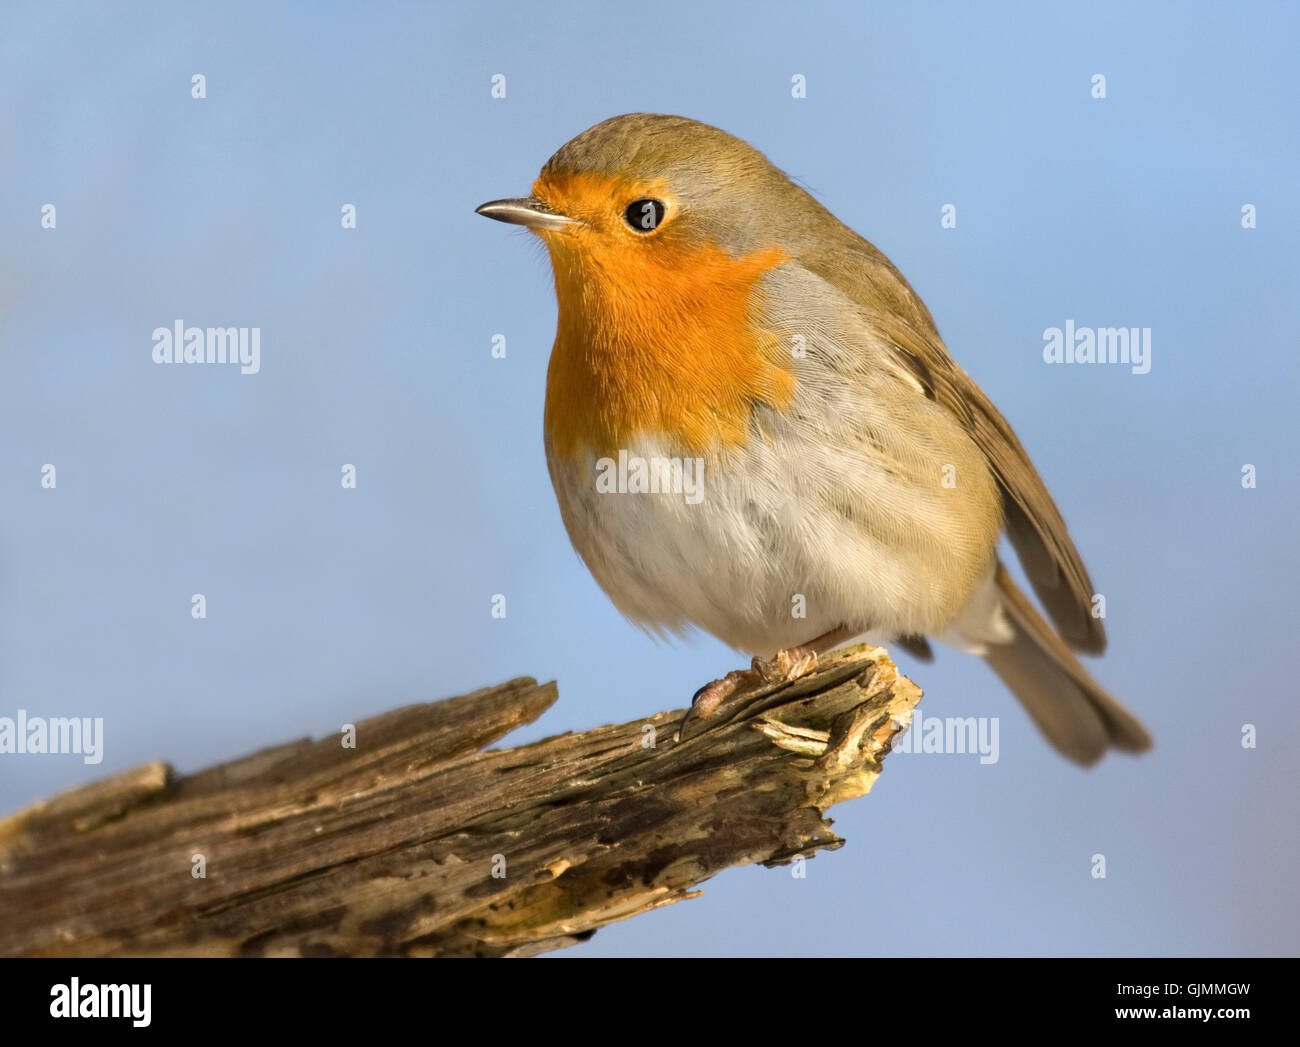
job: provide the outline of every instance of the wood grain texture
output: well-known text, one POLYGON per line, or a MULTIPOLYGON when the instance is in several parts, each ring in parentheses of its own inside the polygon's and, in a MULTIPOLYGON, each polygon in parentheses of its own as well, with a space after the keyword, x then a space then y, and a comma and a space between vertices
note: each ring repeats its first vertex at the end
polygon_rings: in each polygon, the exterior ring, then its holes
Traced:
POLYGON ((920 693, 880 649, 860 646, 825 657, 812 673, 792 683, 764 684, 747 693, 738 711, 694 726, 684 742, 675 738, 681 710, 507 749, 485 749, 508 732, 539 717, 557 698, 555 686, 524 678, 448 700, 400 708, 357 724, 356 748, 343 748, 337 737, 296 741, 181 778, 158 762, 52 798, 0 821, 0 954, 98 956, 163 955, 418 955, 527 956, 586 940, 601 926, 694 896, 700 883, 729 866, 784 863, 844 844, 823 814, 831 805, 867 793, 896 734, 908 724, 920 693), (204 879, 190 873, 198 853, 207 861, 204 879))

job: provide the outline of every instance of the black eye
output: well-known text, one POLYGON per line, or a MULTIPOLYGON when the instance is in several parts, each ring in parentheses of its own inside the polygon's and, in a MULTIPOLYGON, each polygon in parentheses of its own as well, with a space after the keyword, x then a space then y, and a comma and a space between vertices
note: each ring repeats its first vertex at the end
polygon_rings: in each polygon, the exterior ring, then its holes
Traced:
POLYGON ((664 220, 666 209, 665 205, 662 201, 651 198, 641 198, 628 205, 625 211, 625 220, 632 229, 638 232, 649 232, 655 230, 664 220))

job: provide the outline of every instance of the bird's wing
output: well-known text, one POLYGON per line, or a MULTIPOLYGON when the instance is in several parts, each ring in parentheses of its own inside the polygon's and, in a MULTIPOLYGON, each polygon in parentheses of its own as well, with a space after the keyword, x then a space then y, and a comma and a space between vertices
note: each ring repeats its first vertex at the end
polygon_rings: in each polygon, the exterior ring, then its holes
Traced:
POLYGON ((1060 513, 1015 433, 986 395, 948 353, 924 304, 885 256, 861 239, 846 250, 846 244, 800 259, 801 264, 854 300, 876 332, 895 350, 899 363, 924 389, 925 395, 946 408, 961 421, 986 457, 1002 491, 1006 530, 1031 584, 1062 638, 1075 650, 1100 654, 1107 644, 1102 621, 1092 615, 1093 585, 1060 513))

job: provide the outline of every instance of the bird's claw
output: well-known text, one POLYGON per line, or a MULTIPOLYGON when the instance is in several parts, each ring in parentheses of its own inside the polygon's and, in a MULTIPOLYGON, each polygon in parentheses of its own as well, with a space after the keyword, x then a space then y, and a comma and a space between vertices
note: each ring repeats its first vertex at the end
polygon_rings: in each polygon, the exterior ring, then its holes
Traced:
POLYGON ((818 659, 817 652, 804 652, 797 649, 780 650, 771 660, 765 661, 755 657, 751 667, 768 683, 785 683, 794 681, 805 675, 816 666, 818 659))
POLYGON ((769 660, 754 658, 749 669, 731 671, 727 675, 700 688, 693 697, 691 707, 679 725, 678 740, 683 739, 704 720, 714 719, 741 706, 751 690, 764 685, 777 685, 794 681, 807 674, 817 664, 818 654, 795 649, 781 650, 769 660))

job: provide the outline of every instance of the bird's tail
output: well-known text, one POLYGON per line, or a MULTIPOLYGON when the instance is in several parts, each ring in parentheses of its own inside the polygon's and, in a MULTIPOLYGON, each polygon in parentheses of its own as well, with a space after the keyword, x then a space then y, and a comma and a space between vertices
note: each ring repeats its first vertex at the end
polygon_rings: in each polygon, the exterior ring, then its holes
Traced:
POLYGON ((1152 740, 1142 725, 1129 711, 1099 685, 1021 591, 1001 564, 997 566, 995 582, 1003 610, 1016 635, 1006 644, 987 644, 983 657, 1016 696, 1047 739, 1065 756, 1081 764, 1093 764, 1111 747, 1136 753, 1150 748, 1152 740))

